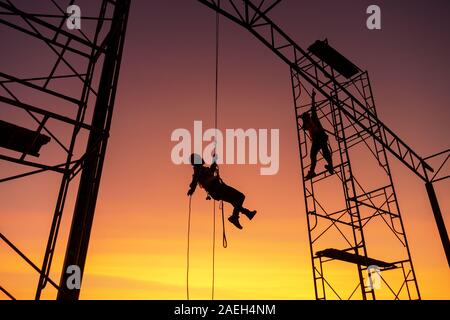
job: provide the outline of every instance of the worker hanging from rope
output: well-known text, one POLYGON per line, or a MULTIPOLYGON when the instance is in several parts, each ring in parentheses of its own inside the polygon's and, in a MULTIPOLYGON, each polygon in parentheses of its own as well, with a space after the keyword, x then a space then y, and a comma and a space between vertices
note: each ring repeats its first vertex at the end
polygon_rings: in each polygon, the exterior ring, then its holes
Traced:
POLYGON ((316 104, 315 99, 316 93, 313 89, 312 98, 311 115, 307 112, 303 113, 301 116, 303 123, 303 129, 309 133, 312 143, 310 153, 311 165, 308 173, 305 177, 306 180, 311 179, 315 176, 315 169, 317 161, 317 154, 321 149, 324 159, 327 161, 327 165, 325 165, 325 169, 327 169, 330 174, 334 173, 332 158, 332 156, 328 142, 328 136, 325 130, 321 124, 319 119, 317 115, 316 104))
POLYGON ((230 223, 231 223, 239 229, 243 229, 239 221, 239 213, 243 213, 250 221, 255 216, 256 210, 251 211, 243 207, 243 204, 245 199, 245 195, 239 191, 225 184, 220 177, 218 171, 218 167, 214 157, 213 162, 210 167, 205 166, 205 163, 201 156, 197 154, 192 154, 190 157, 190 163, 192 164, 194 172, 190 188, 187 194, 190 197, 195 191, 197 184, 206 191, 208 195, 208 201, 211 197, 215 200, 219 201, 221 200, 230 203, 234 207, 232 215, 228 219, 230 223))

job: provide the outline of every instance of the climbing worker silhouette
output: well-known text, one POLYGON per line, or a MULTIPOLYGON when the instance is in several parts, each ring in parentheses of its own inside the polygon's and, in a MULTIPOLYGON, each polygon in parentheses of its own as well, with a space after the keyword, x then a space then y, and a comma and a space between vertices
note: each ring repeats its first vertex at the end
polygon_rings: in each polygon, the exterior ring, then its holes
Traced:
POLYGON ((239 191, 229 186, 223 182, 218 173, 218 166, 214 160, 210 167, 204 166, 205 162, 203 161, 202 157, 197 154, 192 154, 190 157, 190 163, 192 164, 194 172, 190 188, 187 194, 189 196, 193 195, 198 183, 208 194, 207 201, 211 197, 215 200, 219 201, 222 200, 229 203, 234 207, 232 215, 228 219, 231 223, 239 229, 243 229, 239 222, 239 212, 243 213, 250 221, 254 216, 257 210, 250 211, 242 206, 245 198, 245 195, 239 191))
POLYGON ((316 174, 315 173, 315 169, 317 161, 317 153, 321 150, 324 158, 327 162, 327 165, 325 165, 325 170, 326 168, 331 175, 334 171, 333 168, 332 157, 328 143, 328 136, 325 131, 321 124, 317 115, 316 105, 315 100, 316 93, 314 90, 312 93, 312 98, 311 115, 307 112, 303 113, 301 116, 303 123, 303 129, 309 133, 312 143, 310 153, 311 164, 310 169, 308 173, 305 177, 306 180, 313 178, 316 174))

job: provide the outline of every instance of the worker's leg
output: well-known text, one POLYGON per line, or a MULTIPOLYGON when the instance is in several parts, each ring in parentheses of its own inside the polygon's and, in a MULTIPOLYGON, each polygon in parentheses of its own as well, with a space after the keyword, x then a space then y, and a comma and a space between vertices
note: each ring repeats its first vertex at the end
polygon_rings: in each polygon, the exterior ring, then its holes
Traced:
POLYGON ((239 212, 242 210, 242 206, 245 199, 245 195, 239 191, 225 184, 223 184, 220 189, 221 197, 222 200, 229 203, 234 207, 232 215, 235 216, 239 216, 239 212))
POLYGON ((317 155, 320 149, 320 142, 315 138, 312 139, 312 144, 310 152, 310 156, 311 164, 310 168, 309 173, 312 174, 315 172, 315 169, 317 161, 317 155))
POLYGON ((239 191, 227 185, 223 184, 220 189, 221 199, 233 205, 234 209, 232 215, 228 219, 231 223, 237 227, 237 228, 242 229, 242 227, 239 222, 239 212, 241 212, 245 215, 251 220, 257 212, 255 210, 251 211, 243 207, 243 203, 245 199, 245 195, 239 191))
POLYGON ((225 192, 228 196, 230 200, 229 202, 234 206, 233 215, 234 216, 239 217, 239 212, 243 213, 245 215, 251 220, 254 216, 256 214, 256 210, 251 211, 248 209, 243 207, 243 203, 245 199, 245 195, 239 191, 231 187, 227 186, 226 187, 227 191, 225 192))

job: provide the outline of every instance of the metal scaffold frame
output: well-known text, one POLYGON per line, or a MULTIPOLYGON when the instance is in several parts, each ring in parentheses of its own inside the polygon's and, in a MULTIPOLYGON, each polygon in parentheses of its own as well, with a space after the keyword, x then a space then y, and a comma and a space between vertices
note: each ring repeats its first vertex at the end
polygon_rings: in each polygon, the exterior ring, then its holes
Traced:
MULTIPOLYGON (((322 171, 314 178, 303 181, 304 193, 316 296, 317 299, 323 300, 330 296, 341 299, 358 297, 357 292, 361 292, 359 297, 365 300, 376 298, 372 277, 378 276, 391 294, 391 298, 421 299, 419 290, 394 186, 386 150, 378 140, 360 130, 334 105, 327 98, 319 102, 319 118, 331 128, 329 133, 336 142, 331 144, 338 162, 335 166, 335 174, 330 174, 326 171, 322 171), (400 242, 404 252, 398 260, 386 262, 383 257, 371 258, 368 254, 369 245, 364 236, 367 224, 373 225, 375 220, 379 220, 386 225, 395 240, 400 242), (352 169, 350 150, 361 144, 368 148, 370 156, 376 158, 376 164, 382 168, 379 172, 386 175, 383 184, 370 190, 357 179, 352 169), (326 278, 324 264, 331 261, 340 261, 354 263, 359 277, 355 288, 347 298, 326 278), (321 187, 321 183, 336 176, 342 188, 345 207, 331 212, 325 209, 326 196, 316 196, 321 187), (324 247, 320 240, 336 229, 345 241, 344 246, 338 249, 324 247), (393 282, 399 282, 398 289, 383 276, 387 271, 398 273, 393 282), (376 275, 370 266, 377 267, 376 275)), ((369 109, 376 113, 368 72, 361 72, 349 80, 342 79, 349 90, 359 93, 369 109)), ((308 90, 302 83, 295 71, 291 70, 292 83, 296 116, 299 120, 301 113, 309 111, 310 103, 301 104, 302 93, 309 97, 308 90)), ((308 146, 310 139, 301 127, 301 122, 297 121, 300 157, 303 177, 311 166, 308 156, 308 146)), ((373 124, 375 132, 381 133, 381 128, 373 124)), ((330 73, 335 74, 330 66, 322 65, 330 69, 330 73)))
MULTIPOLYGON (((114 106, 130 4, 130 0, 105 0, 94 3, 98 6, 97 15, 80 17, 85 28, 71 30, 66 27, 67 15, 66 8, 52 0, 48 2, 53 11, 48 13, 36 13, 7 0, 0 2, 0 24, 9 31, 10 36, 24 37, 29 43, 29 48, 45 48, 55 56, 55 61, 48 73, 40 76, 27 77, 0 72, 0 102, 3 108, 9 107, 12 112, 23 112, 36 123, 37 129, 31 130, 12 123, 2 121, 2 129, 10 137, 1 145, 15 152, 1 151, 0 160, 18 165, 31 171, 0 178, 2 183, 46 172, 58 173, 61 177, 59 189, 45 252, 41 268, 0 231, 0 238, 17 254, 40 275, 36 291, 35 298, 39 300, 48 283, 56 289, 58 299, 78 299, 80 289, 68 290, 66 283, 68 266, 77 265, 83 274, 91 229, 114 106), (77 197, 59 285, 49 277, 69 187, 77 176, 79 179, 77 197), (42 159, 26 159, 32 156, 39 157, 38 148, 47 143, 56 145, 64 155, 65 162, 53 163, 43 155, 42 159), (69 94, 58 85, 68 80, 72 80, 69 94), (70 128, 62 134, 50 128, 54 124, 70 128), (27 95, 36 95, 40 98, 26 103, 27 95), (51 101, 60 108, 45 105, 47 101, 51 101), (65 112, 65 106, 70 106, 72 112, 65 112), (62 75, 61 69, 70 70, 62 75)), ((1 286, 0 288, 9 298, 14 299, 14 293, 1 286)), ((71 6, 76 1, 70 0, 66 5, 71 6)))

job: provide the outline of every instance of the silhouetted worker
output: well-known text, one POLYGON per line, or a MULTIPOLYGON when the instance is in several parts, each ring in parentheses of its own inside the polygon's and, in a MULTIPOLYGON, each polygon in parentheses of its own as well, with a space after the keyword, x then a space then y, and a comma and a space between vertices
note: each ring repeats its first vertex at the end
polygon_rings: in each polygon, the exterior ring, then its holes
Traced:
POLYGON ((334 171, 333 169, 332 156, 328 144, 328 136, 325 131, 321 124, 317 115, 315 100, 316 93, 313 90, 312 95, 312 100, 311 115, 307 112, 303 113, 301 117, 303 121, 303 129, 308 132, 311 138, 312 142, 310 153, 311 164, 310 169, 308 173, 305 177, 305 179, 312 179, 315 175, 315 169, 317 161, 317 155, 320 150, 322 150, 323 158, 327 161, 327 165, 325 167, 331 175, 334 171))
POLYGON ((247 216, 251 220, 256 213, 256 210, 250 211, 242 206, 245 199, 245 195, 239 191, 225 184, 218 174, 218 168, 215 160, 210 167, 203 166, 205 163, 199 154, 192 154, 190 158, 190 163, 192 164, 194 172, 190 188, 187 194, 189 196, 193 195, 198 183, 208 194, 207 200, 209 196, 218 201, 222 200, 231 204, 234 208, 232 215, 227 219, 240 230, 242 227, 239 222, 239 214, 240 212, 247 216))

